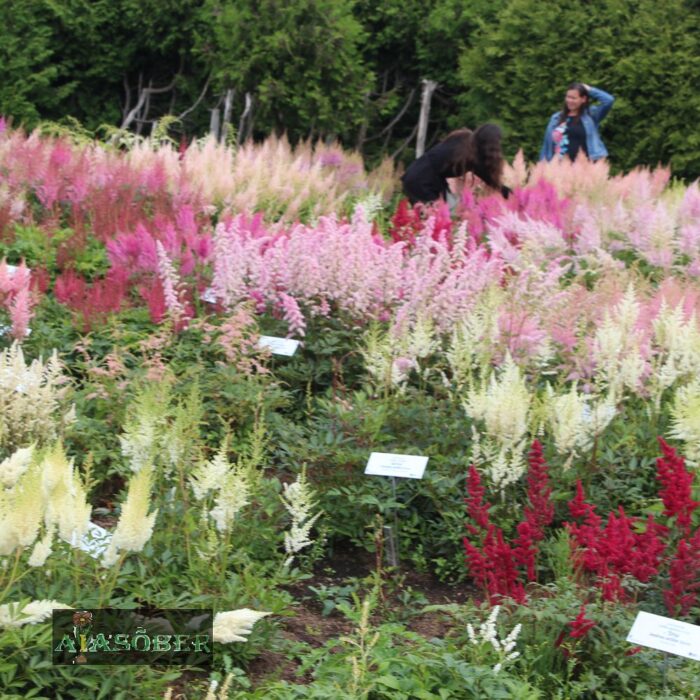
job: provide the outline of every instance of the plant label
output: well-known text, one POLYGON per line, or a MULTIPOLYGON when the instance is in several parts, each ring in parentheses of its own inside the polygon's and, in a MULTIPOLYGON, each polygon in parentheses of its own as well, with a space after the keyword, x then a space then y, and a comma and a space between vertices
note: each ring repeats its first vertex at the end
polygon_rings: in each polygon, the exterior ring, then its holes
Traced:
POLYGON ((269 348, 273 354, 288 356, 293 356, 300 344, 299 340, 268 336, 260 336, 259 342, 259 346, 269 348))
POLYGON ((641 611, 639 612, 627 637, 628 642, 652 648, 688 658, 700 661, 700 626, 677 620, 641 611))
POLYGON ((412 455, 372 452, 369 459, 364 473, 367 475, 376 475, 405 478, 422 479, 428 461, 428 457, 412 455))
POLYGON ((214 304, 217 303, 217 298, 213 288, 209 287, 200 295, 200 299, 206 302, 214 304))
POLYGON ((69 544, 87 553, 92 557, 97 559, 101 557, 106 550, 112 538, 112 533, 104 528, 92 522, 89 521, 87 531, 79 541, 75 532, 69 544))

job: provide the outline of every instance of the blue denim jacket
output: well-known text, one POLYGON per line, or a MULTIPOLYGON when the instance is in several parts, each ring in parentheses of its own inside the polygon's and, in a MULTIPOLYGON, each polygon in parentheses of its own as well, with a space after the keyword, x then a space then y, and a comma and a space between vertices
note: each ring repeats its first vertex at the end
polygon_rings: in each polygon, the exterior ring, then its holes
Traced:
MULTIPOLYGON (((586 133, 586 142, 588 157, 594 161, 607 156, 608 152, 599 134, 598 125, 612 107, 615 98, 603 90, 591 87, 589 93, 590 98, 598 100, 599 104, 591 106, 582 113, 581 117, 586 133)), ((559 123, 561 112, 556 112, 550 119, 547 126, 539 158, 541 160, 551 160, 554 156, 554 142, 552 137, 553 131, 559 123)))

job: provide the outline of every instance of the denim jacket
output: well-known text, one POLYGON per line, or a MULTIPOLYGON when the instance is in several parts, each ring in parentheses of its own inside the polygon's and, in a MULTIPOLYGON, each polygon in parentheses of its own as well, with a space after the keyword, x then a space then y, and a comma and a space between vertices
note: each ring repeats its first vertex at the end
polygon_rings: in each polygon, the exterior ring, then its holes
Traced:
MULTIPOLYGON (((606 157, 608 152, 599 134, 598 125, 612 107, 615 98, 603 90, 591 87, 589 91, 590 98, 598 100, 599 104, 591 106, 582 113, 581 117, 586 133, 586 142, 588 157, 593 161, 606 157)), ((551 160, 554 156, 554 142, 552 136, 554 130, 559 123, 561 112, 558 111, 552 115, 547 126, 539 158, 541 160, 551 160)))

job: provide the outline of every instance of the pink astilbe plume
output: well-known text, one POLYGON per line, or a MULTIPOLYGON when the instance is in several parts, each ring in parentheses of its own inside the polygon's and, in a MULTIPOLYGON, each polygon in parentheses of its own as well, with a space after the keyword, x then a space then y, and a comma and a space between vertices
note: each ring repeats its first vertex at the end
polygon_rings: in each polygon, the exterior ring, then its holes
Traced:
POLYGON ((157 249, 158 263, 158 273, 163 292, 166 307, 176 327, 186 318, 186 310, 180 298, 180 280, 166 251, 162 243, 159 240, 156 245, 157 249))
POLYGON ((33 315, 34 298, 31 292, 31 275, 30 271, 23 262, 12 270, 4 260, 0 264, 0 303, 9 313, 11 324, 11 333, 14 338, 20 340, 24 338, 28 333, 29 322, 33 315))
POLYGON ((59 303, 66 305, 78 315, 80 328, 87 332, 98 323, 102 323, 109 314, 118 312, 126 302, 128 283, 126 273, 119 269, 110 271, 104 279, 99 279, 90 284, 79 274, 72 270, 68 270, 57 276, 54 286, 53 293, 59 303))

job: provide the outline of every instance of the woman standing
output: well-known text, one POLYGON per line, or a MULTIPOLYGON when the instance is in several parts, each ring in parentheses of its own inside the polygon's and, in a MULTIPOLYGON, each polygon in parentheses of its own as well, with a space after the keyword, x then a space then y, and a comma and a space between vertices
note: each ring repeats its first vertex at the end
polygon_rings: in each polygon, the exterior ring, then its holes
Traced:
POLYGON ((474 132, 465 128, 452 132, 442 141, 412 163, 402 177, 403 190, 412 204, 419 202, 432 202, 442 197, 446 199, 449 191, 448 178, 461 178, 469 171, 481 179, 488 186, 499 190, 506 196, 511 191, 501 185, 501 178, 504 163, 501 148, 501 129, 493 124, 484 124, 474 132))
POLYGON ((569 85, 562 110, 552 115, 546 129, 539 160, 551 160, 556 154, 560 157, 568 157, 573 161, 581 151, 592 161, 607 157, 608 152, 599 134, 599 124, 612 107, 615 98, 603 90, 576 82, 569 85), (599 104, 591 106, 590 99, 598 100, 599 104))

